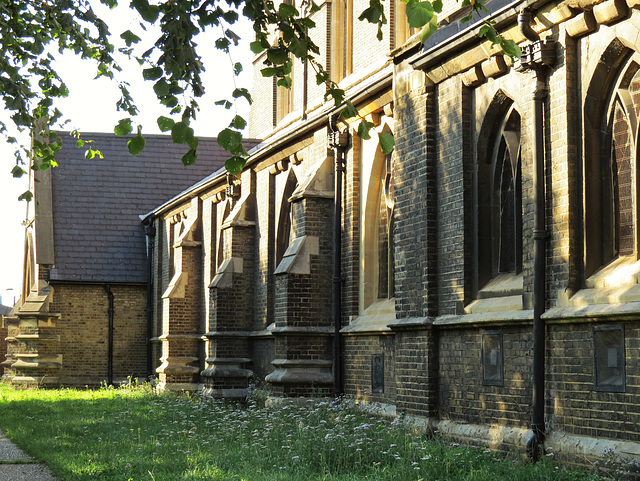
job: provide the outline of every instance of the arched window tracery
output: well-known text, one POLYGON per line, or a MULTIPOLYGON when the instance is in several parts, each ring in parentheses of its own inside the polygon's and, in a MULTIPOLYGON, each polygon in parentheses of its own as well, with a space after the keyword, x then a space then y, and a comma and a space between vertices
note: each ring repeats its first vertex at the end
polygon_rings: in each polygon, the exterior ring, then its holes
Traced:
POLYGON ((617 71, 617 78, 612 78, 610 93, 599 110, 600 126, 598 130, 586 130, 585 137, 586 164, 585 169, 585 243, 586 247, 585 276, 589 276, 616 259, 623 258, 636 259, 638 254, 637 209, 637 160, 638 117, 640 113, 640 56, 636 55, 621 63, 617 71))
POLYGON ((500 96, 494 109, 498 112, 493 112, 494 117, 489 118, 484 124, 491 127, 491 131, 485 130, 480 133, 489 139, 480 149, 477 179, 478 203, 478 289, 482 289, 488 282, 502 274, 519 274, 522 269, 522 186, 521 163, 521 118, 512 101, 504 96, 500 96))

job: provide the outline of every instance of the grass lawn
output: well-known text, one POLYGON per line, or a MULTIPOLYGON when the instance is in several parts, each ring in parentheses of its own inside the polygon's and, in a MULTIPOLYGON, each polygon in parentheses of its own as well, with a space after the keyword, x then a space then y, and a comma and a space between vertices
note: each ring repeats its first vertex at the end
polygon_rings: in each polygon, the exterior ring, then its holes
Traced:
POLYGON ((330 402, 308 402, 302 408, 286 403, 276 410, 251 405, 247 407, 192 397, 167 394, 155 395, 150 388, 140 387, 95 390, 18 390, 0 382, 0 427, 9 438, 30 455, 48 465, 53 473, 63 481, 79 480, 158 481, 196 480, 299 481, 322 480, 330 481, 385 480, 410 481, 502 481, 593 481, 601 478, 582 472, 566 471, 549 459, 536 464, 525 463, 520 455, 507 455, 477 448, 454 445, 410 431, 398 423, 359 412, 349 400, 330 402))

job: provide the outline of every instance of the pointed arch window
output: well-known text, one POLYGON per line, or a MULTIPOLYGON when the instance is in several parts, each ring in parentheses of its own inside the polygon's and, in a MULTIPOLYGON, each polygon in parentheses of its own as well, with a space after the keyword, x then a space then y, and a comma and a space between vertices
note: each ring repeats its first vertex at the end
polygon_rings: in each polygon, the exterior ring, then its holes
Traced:
POLYGON ((289 169, 287 179, 284 187, 279 210, 276 237, 276 266, 280 263, 289 245, 290 241, 293 236, 293 228, 291 204, 289 200, 295 191, 298 185, 298 181, 293 169, 289 169))
POLYGON ((394 267, 393 237, 394 217, 393 219, 394 203, 394 189, 392 163, 392 158, 391 154, 386 154, 384 162, 384 167, 379 188, 378 211, 378 240, 377 244, 378 250, 378 298, 381 299, 394 297, 395 291, 393 265, 394 267))
MULTIPOLYGON (((371 139, 362 142, 361 154, 362 168, 361 198, 360 283, 360 309, 362 313, 371 306, 385 300, 389 300, 395 297, 394 268, 394 212, 395 208, 394 193, 394 176, 393 153, 384 155, 376 140, 371 139)), ((379 129, 391 132, 389 125, 385 125, 379 129)))
POLYGON ((588 277, 601 267, 621 257, 637 259, 638 253, 637 210, 637 158, 638 116, 640 112, 640 56, 637 55, 619 68, 618 78, 614 82, 615 86, 605 105, 600 108, 601 124, 599 131, 593 130, 594 135, 589 135, 589 129, 586 133, 585 202, 586 207, 585 224, 585 240, 586 248, 585 273, 588 277))
MULTIPOLYGON (((217 235, 218 235, 217 256, 216 272, 223 262, 225 258, 225 234, 224 229, 218 228, 217 235)), ((231 206, 232 202, 229 198, 224 204, 224 208, 222 213, 220 225, 221 225, 227 220, 229 215, 231 211, 231 206)))
POLYGON ((522 269, 522 193, 520 139, 521 122, 520 115, 509 101, 503 110, 504 114, 499 118, 492 136, 494 140, 493 146, 488 148, 484 159, 480 161, 478 168, 478 277, 478 284, 480 288, 501 274, 519 274, 522 269))

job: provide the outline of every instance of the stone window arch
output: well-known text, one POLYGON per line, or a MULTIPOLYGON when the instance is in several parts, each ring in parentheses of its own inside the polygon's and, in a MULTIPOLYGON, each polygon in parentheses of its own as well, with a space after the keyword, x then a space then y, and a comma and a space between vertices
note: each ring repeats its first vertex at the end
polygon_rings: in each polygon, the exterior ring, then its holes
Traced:
POLYGON ((220 267, 222 263, 225 259, 225 235, 224 230, 219 227, 228 219, 231 209, 231 199, 227 199, 224 203, 224 206, 222 214, 220 223, 217 230, 218 239, 217 252, 217 261, 216 270, 220 267))
POLYGON ((478 253, 477 288, 480 289, 501 274, 520 274, 522 270, 522 192, 520 143, 521 139, 521 118, 512 100, 502 92, 498 92, 494 99, 480 134, 477 180, 477 247, 478 253))
POLYGON ((589 277, 599 269, 617 259, 625 257, 636 260, 638 256, 637 195, 638 117, 640 113, 640 55, 623 46, 619 41, 614 41, 602 55, 614 66, 605 74, 597 69, 588 91, 585 103, 585 167, 584 172, 585 218, 585 276, 589 277))
POLYGON ((293 231, 292 212, 290 200, 291 197, 298 187, 298 181, 293 169, 289 169, 280 201, 280 205, 277 222, 276 239, 276 266, 280 263, 289 245, 290 241, 293 236, 293 231))
MULTIPOLYGON (((394 268, 394 244, 393 239, 394 217, 394 173, 393 152, 385 155, 378 144, 377 135, 362 143, 362 171, 363 175, 361 197, 361 230, 362 234, 360 256, 360 306, 362 312, 376 302, 386 299, 392 299, 395 295, 394 268)), ((379 130, 392 133, 389 124, 383 124, 379 130)))

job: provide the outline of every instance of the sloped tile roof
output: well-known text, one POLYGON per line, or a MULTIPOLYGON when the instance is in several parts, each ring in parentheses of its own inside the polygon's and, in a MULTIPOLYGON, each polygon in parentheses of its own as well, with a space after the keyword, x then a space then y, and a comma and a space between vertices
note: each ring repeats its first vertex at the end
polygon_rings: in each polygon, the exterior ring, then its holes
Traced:
MULTIPOLYGON (((83 133, 83 139, 93 139, 92 147, 101 151, 105 159, 86 160, 84 156, 85 148, 76 148, 75 143, 66 133, 61 133, 64 143, 62 149, 55 155, 59 166, 52 170, 52 180, 55 266, 51 273, 51 281, 112 282, 144 283, 147 279, 146 238, 139 216, 156 207, 223 166, 228 154, 219 147, 214 138, 200 138, 197 163, 186 168, 180 163, 187 146, 172 143, 170 136, 146 135, 146 147, 137 157, 130 156, 126 146, 128 138, 102 133, 83 133)), ((246 149, 255 145, 257 141, 247 141, 246 149)))

